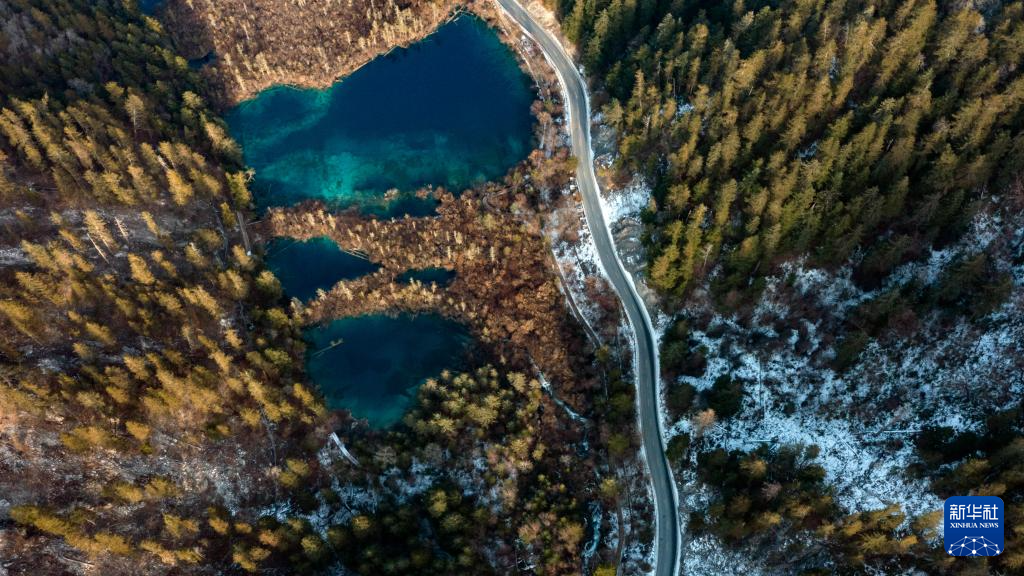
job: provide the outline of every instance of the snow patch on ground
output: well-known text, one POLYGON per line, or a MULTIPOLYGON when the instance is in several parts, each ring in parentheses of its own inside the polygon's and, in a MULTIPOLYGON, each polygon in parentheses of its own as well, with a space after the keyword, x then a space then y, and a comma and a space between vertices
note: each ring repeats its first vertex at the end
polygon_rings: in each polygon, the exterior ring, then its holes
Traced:
MULTIPOLYGON (((683 538, 682 543, 681 558, 682 574, 689 576, 718 576, 724 574, 743 574, 749 576, 759 576, 767 573, 758 556, 750 554, 748 550, 730 548, 712 534, 704 534, 697 537, 683 538)), ((684 524, 683 531, 685 535, 690 511, 705 511, 714 501, 716 497, 714 488, 705 484, 697 479, 694 467, 679 472, 676 477, 681 488, 680 517, 684 524)))
POLYGON ((930 250, 929 256, 925 262, 914 262, 903 265, 895 270, 886 284, 890 285, 902 285, 914 279, 923 284, 930 284, 936 281, 941 273, 957 258, 974 256, 988 249, 1001 233, 1001 218, 997 215, 982 213, 973 220, 970 230, 961 241, 954 245, 940 250, 930 250))
MULTIPOLYGON (((570 203, 568 207, 552 212, 550 220, 546 228, 546 233, 551 243, 553 256, 560 271, 563 289, 591 334, 598 334, 602 313, 588 293, 588 282, 595 277, 606 282, 607 275, 599 256, 581 207, 578 203, 570 203), (567 240, 559 236, 556 231, 563 225, 570 230, 576 241, 567 240)), ((562 192, 564 196, 572 194, 575 189, 575 183, 570 188, 562 192)))
POLYGON ((610 227, 624 218, 633 218, 638 217, 642 210, 649 205, 652 194, 650 186, 641 178, 637 177, 623 189, 604 192, 600 193, 600 201, 605 222, 610 227))
MULTIPOLYGON (((836 493, 838 503, 850 512, 876 509, 898 502, 910 518, 942 507, 940 499, 930 492, 927 482, 908 477, 904 470, 916 460, 912 439, 924 426, 946 426, 959 430, 977 429, 986 416, 1024 394, 1024 262, 1024 235, 1020 226, 1002 222, 997 216, 982 214, 962 242, 932 253, 924 260, 899 267, 877 291, 861 291, 853 282, 849 266, 834 272, 808 267, 802 260, 786 263, 777 276, 769 278, 760 301, 747 320, 713 314, 707 304, 692 304, 687 316, 705 319, 700 330, 691 331, 691 340, 706 353, 707 368, 702 376, 678 378, 700 390, 708 389, 724 373, 747 382, 741 413, 706 430, 697 446, 750 450, 763 443, 816 445, 821 449, 818 459, 836 493), (823 340, 822 334, 833 334, 857 306, 885 291, 911 282, 934 283, 951 264, 984 251, 1015 279, 1012 295, 1001 309, 983 319, 939 322, 938 317, 923 318, 917 333, 903 337, 891 335, 882 342, 873 340, 844 374, 830 368, 835 342, 823 340)), ((666 430, 666 440, 693 427, 685 417, 666 430)))
POLYGON ((893 503, 900 504, 910 518, 941 508, 942 500, 930 493, 927 482, 904 478, 904 469, 913 459, 913 445, 907 442, 895 450, 889 445, 894 436, 881 431, 862 428, 844 420, 819 418, 799 413, 789 416, 773 411, 768 411, 759 418, 749 416, 734 419, 724 425, 715 426, 706 432, 706 441, 729 450, 752 450, 765 443, 773 446, 794 445, 815 445, 822 449, 816 461, 826 470, 826 481, 836 489, 836 501, 848 511, 879 509, 893 503))
POLYGON ((390 469, 383 477, 384 481, 390 481, 393 491, 397 496, 398 501, 403 503, 421 495, 431 488, 435 483, 437 475, 430 465, 414 457, 407 474, 396 468, 390 469))
MULTIPOLYGON (((631 519, 631 514, 628 506, 624 511, 624 521, 628 544, 624 547, 620 573, 625 574, 643 574, 647 575, 654 574, 654 568, 656 564, 656 547, 652 541, 640 538, 633 534, 636 523, 631 519)), ((639 496, 653 515, 655 509, 653 487, 647 476, 640 477, 634 476, 633 490, 643 491, 639 496)), ((641 460, 646 463, 646 456, 641 460)))
MULTIPOLYGON (((828 482, 835 487, 838 503, 849 511, 876 509, 897 501, 913 516, 941 507, 941 501, 929 493, 925 483, 904 478, 903 470, 912 462, 913 449, 906 424, 894 419, 892 412, 881 412, 861 422, 844 419, 855 399, 850 393, 852 385, 829 369, 816 367, 808 356, 797 353, 788 334, 783 337, 768 329, 750 330, 760 336, 749 349, 740 336, 750 336, 735 321, 717 317, 709 327, 723 333, 715 338, 702 331, 694 331, 694 338, 708 350, 708 368, 703 376, 681 378, 700 390, 708 390, 719 375, 726 374, 747 381, 743 408, 736 417, 720 422, 706 431, 702 441, 705 449, 722 448, 749 451, 764 443, 774 446, 793 444, 817 445, 821 451, 818 460, 826 471, 828 482), (765 353, 766 342, 772 344, 773 352, 765 353)), ((667 433, 668 437, 691 429, 686 420, 676 423, 667 433)))
POLYGON ((19 247, 8 247, 6 248, 0 248, 0 267, 17 266, 24 266, 31 262, 23 250, 19 247))
POLYGON ((741 550, 731 550, 713 535, 707 534, 688 540, 684 554, 683 567, 682 573, 688 576, 720 576, 724 574, 742 574, 746 576, 759 576, 766 574, 758 564, 741 550))

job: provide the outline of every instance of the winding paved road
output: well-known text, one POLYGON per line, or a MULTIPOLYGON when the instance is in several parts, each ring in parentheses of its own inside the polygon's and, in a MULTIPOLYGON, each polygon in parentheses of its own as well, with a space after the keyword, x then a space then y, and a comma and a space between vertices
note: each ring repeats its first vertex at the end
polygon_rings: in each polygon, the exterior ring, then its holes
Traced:
POLYGON ((594 169, 590 135, 589 106, 584 80, 559 41, 538 23, 517 0, 494 0, 540 47, 559 76, 568 108, 572 150, 579 161, 576 174, 583 201, 585 216, 595 242, 601 263, 622 303, 635 334, 636 381, 643 446, 654 490, 656 513, 656 576, 675 576, 679 571, 679 542, 678 499, 673 478, 665 453, 658 408, 658 350, 651 319, 629 275, 618 256, 599 201, 599 190, 594 169))

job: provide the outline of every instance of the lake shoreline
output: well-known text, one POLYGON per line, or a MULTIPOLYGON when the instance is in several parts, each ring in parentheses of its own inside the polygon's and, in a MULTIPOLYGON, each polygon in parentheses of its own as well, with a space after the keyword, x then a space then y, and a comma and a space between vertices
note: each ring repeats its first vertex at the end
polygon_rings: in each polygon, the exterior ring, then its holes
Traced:
POLYGON ((196 0, 169 4, 161 11, 161 21, 171 34, 179 51, 188 59, 199 58, 212 52, 218 54, 219 62, 200 71, 210 86, 215 103, 223 111, 249 99, 271 86, 284 85, 307 88, 326 88, 397 47, 407 47, 430 35, 464 3, 460 0, 413 0, 402 9, 387 1, 363 10, 361 4, 279 3, 271 0, 196 0))
POLYGON ((456 192, 502 178, 533 149, 536 95, 516 58, 489 25, 475 14, 463 12, 421 43, 376 60, 324 90, 274 86, 229 111, 226 116, 232 136, 242 145, 246 163, 257 171, 254 187, 258 206, 290 206, 306 199, 317 199, 338 210, 353 205, 382 216, 430 215, 433 195, 442 188, 456 192))

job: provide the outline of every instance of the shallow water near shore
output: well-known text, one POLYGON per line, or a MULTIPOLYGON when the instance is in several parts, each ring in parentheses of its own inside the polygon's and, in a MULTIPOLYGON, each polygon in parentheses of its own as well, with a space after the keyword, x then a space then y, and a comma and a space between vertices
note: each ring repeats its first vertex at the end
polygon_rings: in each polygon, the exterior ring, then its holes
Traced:
POLYGON ((381 214, 425 213, 431 211, 433 203, 412 198, 412 193, 424 186, 441 186, 455 192, 488 180, 499 179, 531 150, 533 120, 530 111, 533 95, 528 77, 521 72, 513 54, 480 18, 463 14, 418 43, 378 58, 326 90, 274 87, 235 107, 226 117, 232 134, 242 144, 246 162, 256 170, 254 193, 260 206, 288 206, 307 199, 319 199, 334 207, 359 206, 365 211, 381 214), (385 194, 396 191, 400 200, 389 209, 384 207, 385 194))

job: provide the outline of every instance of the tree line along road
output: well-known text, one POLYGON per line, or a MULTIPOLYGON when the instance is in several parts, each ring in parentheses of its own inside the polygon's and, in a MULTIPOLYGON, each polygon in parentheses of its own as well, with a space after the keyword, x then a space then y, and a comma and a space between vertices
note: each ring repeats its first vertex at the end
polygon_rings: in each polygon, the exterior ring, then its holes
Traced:
POLYGON ((673 576, 679 572, 679 550, 680 534, 676 488, 665 453, 658 407, 658 347, 650 317, 629 275, 618 256, 601 208, 590 137, 589 108, 585 82, 561 43, 537 22, 518 0, 494 0, 539 46, 558 75, 563 91, 568 112, 572 151, 578 160, 576 177, 581 194, 587 223, 595 243, 601 263, 624 309, 635 336, 635 373, 642 443, 655 495, 656 553, 655 576, 673 576))

